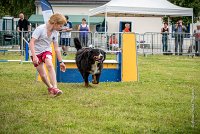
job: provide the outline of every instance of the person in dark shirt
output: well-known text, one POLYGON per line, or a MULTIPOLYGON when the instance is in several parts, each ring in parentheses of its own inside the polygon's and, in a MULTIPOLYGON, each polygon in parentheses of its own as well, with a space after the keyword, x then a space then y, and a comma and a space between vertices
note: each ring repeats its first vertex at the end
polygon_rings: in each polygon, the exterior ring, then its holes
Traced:
POLYGON ((22 39, 22 37, 24 37, 27 41, 28 39, 28 32, 32 31, 30 29, 30 24, 28 20, 24 18, 24 14, 22 13, 20 13, 19 16, 20 19, 19 19, 17 27, 17 31, 19 32, 20 37, 19 41, 20 39, 20 50, 22 45, 21 43, 22 39), (23 36, 22 35, 23 33, 23 36))
POLYGON ((168 33, 169 35, 168 22, 167 24, 165 21, 164 26, 161 30, 162 37, 163 51, 163 52, 167 52, 168 50, 168 33))
POLYGON ((175 55, 178 55, 178 52, 180 56, 181 54, 182 56, 183 50, 183 43, 185 34, 187 29, 186 28, 183 24, 183 21, 181 20, 179 20, 176 24, 174 31, 175 31, 175 55), (178 46, 179 47, 179 53, 178 51, 178 46))
POLYGON ((17 29, 18 32, 25 31, 30 31, 30 25, 29 21, 24 18, 24 14, 22 13, 20 13, 19 16, 20 20, 19 18, 17 29))

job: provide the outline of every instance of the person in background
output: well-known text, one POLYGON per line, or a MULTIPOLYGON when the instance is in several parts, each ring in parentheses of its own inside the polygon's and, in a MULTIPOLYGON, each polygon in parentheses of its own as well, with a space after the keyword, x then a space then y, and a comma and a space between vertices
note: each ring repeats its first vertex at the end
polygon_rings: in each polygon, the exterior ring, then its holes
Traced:
POLYGON ((130 32, 130 25, 131 24, 127 23, 126 22, 125 27, 123 31, 124 32, 130 32))
POLYGON ((195 44, 195 54, 196 56, 200 56, 200 23, 197 24, 197 28, 198 29, 194 30, 195 44))
POLYGON ((114 32, 110 37, 109 43, 112 49, 112 51, 118 51, 119 47, 118 41, 116 36, 114 32))
POLYGON ((79 36, 80 41, 82 46, 84 47, 88 47, 88 32, 90 32, 90 28, 89 27, 86 23, 86 19, 84 17, 82 20, 82 25, 81 23, 78 27, 78 31, 80 31, 79 36))
POLYGON ((62 61, 62 59, 59 47, 58 46, 58 33, 66 22, 66 18, 63 15, 59 14, 53 14, 50 18, 48 22, 48 23, 38 26, 34 31, 32 35, 30 42, 29 46, 30 44, 31 55, 32 61, 35 67, 40 75, 42 80, 46 85, 48 87, 48 91, 50 95, 57 96, 63 93, 62 92, 62 91, 57 88, 57 84, 56 75, 52 61, 52 55, 51 42, 53 42, 54 49, 57 56, 58 60, 60 64, 61 71, 63 71, 63 73, 66 69, 65 65, 62 61), (49 81, 44 67, 44 63, 46 64, 46 68, 47 68, 50 81, 49 81))
POLYGON ((22 39, 20 38, 24 37, 28 42, 28 32, 32 31, 31 30, 30 23, 26 18, 25 20, 24 15, 25 14, 21 13, 19 15, 20 20, 19 18, 17 26, 17 31, 19 32, 20 40, 19 38, 20 42, 20 51, 21 49, 21 43, 22 39))
POLYGON ((162 38, 163 52, 167 52, 168 50, 168 33, 169 35, 168 22, 167 24, 165 21, 164 26, 165 27, 161 28, 162 38))
POLYGON ((65 24, 64 25, 61 31, 62 31, 61 34, 60 44, 61 44, 63 52, 63 55, 66 56, 70 46, 71 36, 71 32, 73 29, 72 28, 72 24, 69 20, 69 18, 70 17, 66 16, 65 15, 67 23, 65 24))
POLYGON ((179 55, 182 55, 183 51, 183 41, 186 30, 186 28, 183 24, 182 20, 179 20, 176 24, 175 28, 174 32, 175 30, 175 55, 178 55, 179 52, 179 55), (179 51, 178 53, 178 49, 179 47, 179 51))

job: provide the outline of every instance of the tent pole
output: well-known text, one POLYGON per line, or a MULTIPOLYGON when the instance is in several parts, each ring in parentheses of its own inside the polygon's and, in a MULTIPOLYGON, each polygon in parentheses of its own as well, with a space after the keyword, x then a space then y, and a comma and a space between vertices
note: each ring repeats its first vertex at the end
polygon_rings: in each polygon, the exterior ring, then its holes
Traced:
MULTIPOLYGON (((88 24, 89 28, 91 27, 90 24, 90 16, 89 15, 87 16, 88 20, 88 24)), ((92 37, 93 38, 92 34, 90 34, 91 40, 91 42, 89 43, 94 44, 93 41, 92 37)), ((90 33, 91 33, 91 29, 90 28, 90 33)))
MULTIPOLYGON (((192 36, 192 44, 193 44, 193 39, 194 39, 193 34, 194 34, 194 19, 193 19, 193 14, 192 14, 192 32, 191 32, 192 33, 191 36, 192 36)), ((193 49, 192 49, 193 50, 193 49)), ((192 52, 193 52, 193 51, 192 52)))
POLYGON ((105 17, 105 33, 107 33, 107 29, 106 31, 107 27, 106 24, 107 26, 107 12, 106 10, 105 17))
POLYGON ((88 14, 88 24, 90 27, 90 16, 88 14))
POLYGON ((193 13, 192 15, 192 34, 193 36, 194 28, 194 24, 193 13))
POLYGON ((170 17, 168 15, 168 26, 169 32, 169 34, 171 29, 170 28, 170 17))
MULTIPOLYGON (((170 22, 170 17, 168 15, 168 26, 169 38, 168 38, 170 41, 171 43, 171 37, 173 36, 170 36, 170 32, 172 35, 172 31, 170 31, 171 29, 170 25, 171 27, 170 22)), ((169 46, 168 50, 171 50, 171 45, 167 44, 169 46)), ((168 42, 169 42, 169 41, 168 40, 168 42)))
POLYGON ((106 6, 105 17, 105 43, 106 41, 105 46, 106 49, 107 45, 107 39, 108 41, 107 36, 107 29, 106 31, 107 27, 107 8, 106 6))

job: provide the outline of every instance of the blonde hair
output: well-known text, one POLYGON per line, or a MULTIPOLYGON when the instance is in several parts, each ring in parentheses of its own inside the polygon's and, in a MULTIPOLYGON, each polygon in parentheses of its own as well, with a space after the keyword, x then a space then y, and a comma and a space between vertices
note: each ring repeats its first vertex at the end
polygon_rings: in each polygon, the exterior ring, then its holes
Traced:
POLYGON ((51 24, 57 24, 62 25, 66 23, 67 22, 66 19, 62 14, 57 13, 55 14, 54 14, 50 17, 49 22, 51 24))

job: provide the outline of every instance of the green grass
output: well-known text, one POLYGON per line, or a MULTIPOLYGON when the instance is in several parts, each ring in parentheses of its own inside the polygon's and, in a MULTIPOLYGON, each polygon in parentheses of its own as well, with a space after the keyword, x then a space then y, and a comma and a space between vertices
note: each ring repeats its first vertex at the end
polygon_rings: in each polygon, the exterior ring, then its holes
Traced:
POLYGON ((174 56, 150 55, 147 57, 139 56, 138 60, 139 66, 139 82, 116 82, 100 83, 98 86, 94 85, 90 88, 85 88, 82 83, 59 83, 58 85, 65 93, 61 96, 54 98, 48 96, 46 87, 43 83, 35 81, 35 70, 32 64, 4 63, 0 63, 0 133, 31 133, 35 134, 48 133, 59 133, 63 134, 67 133, 78 134, 96 134, 137 133, 174 133, 187 134, 191 133, 195 134, 200 132, 200 58, 194 58, 183 56, 174 56), (193 88, 195 92, 195 110, 194 115, 195 127, 191 128, 192 112, 192 105, 191 101, 193 88))
POLYGON ((19 52, 7 52, 3 53, 5 52, 0 52, 0 60, 25 60, 25 57, 21 56, 21 53, 19 52))
MULTIPOLYGON (((5 52, 0 52, 0 60, 25 60, 25 56, 22 56, 20 52, 7 52, 3 53, 5 52)), ((62 56, 63 60, 75 59, 75 54, 73 53, 71 53, 66 56, 62 56)), ((116 55, 114 54, 107 54, 106 60, 107 58, 107 60, 116 59, 116 55)))

